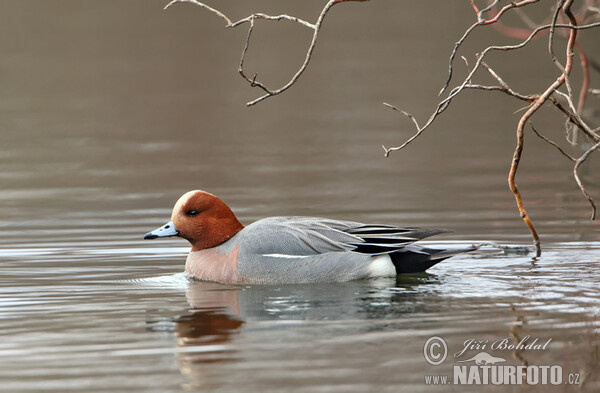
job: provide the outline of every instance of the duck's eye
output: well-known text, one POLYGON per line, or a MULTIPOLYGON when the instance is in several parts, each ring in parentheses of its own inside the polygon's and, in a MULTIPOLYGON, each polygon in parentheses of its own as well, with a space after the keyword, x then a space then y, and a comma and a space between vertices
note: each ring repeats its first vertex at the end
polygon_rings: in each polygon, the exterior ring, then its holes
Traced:
POLYGON ((199 211, 197 210, 188 210, 186 213, 186 215, 190 217, 194 217, 198 215, 199 213, 199 211))

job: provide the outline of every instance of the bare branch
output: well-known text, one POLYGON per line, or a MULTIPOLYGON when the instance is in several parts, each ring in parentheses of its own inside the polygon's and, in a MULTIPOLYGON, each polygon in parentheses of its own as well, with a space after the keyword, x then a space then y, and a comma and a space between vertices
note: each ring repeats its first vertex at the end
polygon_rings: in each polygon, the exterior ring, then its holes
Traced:
POLYGON ((507 83, 485 62, 481 60, 481 65, 488 71, 493 78, 497 80, 500 86, 493 86, 493 88, 484 88, 487 90, 499 90, 504 92, 509 95, 530 103, 534 101, 539 95, 525 95, 518 93, 511 89, 507 83))
POLYGON ((531 122, 529 122, 530 126, 536 135, 540 138, 556 148, 561 154, 573 162, 574 162, 578 159, 576 159, 567 153, 556 143, 539 133, 535 128, 531 122))
MULTIPOLYGON (((549 97, 548 101, 549 101, 558 109, 565 114, 570 122, 576 126, 589 138, 593 141, 596 142, 600 141, 600 135, 598 135, 597 130, 593 130, 581 117, 581 116, 576 113, 571 112, 571 111, 563 106, 558 100, 553 97, 549 97)), ((565 94, 557 91, 553 94, 560 96, 565 94)))
POLYGON ((555 27, 557 23, 558 16, 562 7, 564 4, 565 0, 558 0, 552 19, 550 26, 551 26, 550 29, 548 43, 548 51, 551 56, 553 61, 556 62, 557 60, 553 50, 553 46, 554 38, 555 27))
POLYGON ((244 18, 239 20, 227 26, 234 28, 244 23, 247 23, 252 21, 258 19, 273 21, 287 20, 292 22, 299 23, 299 24, 314 30, 315 29, 315 25, 311 23, 296 17, 284 14, 275 16, 271 16, 261 13, 256 13, 244 18))
POLYGON ((592 208, 591 220, 595 220, 596 214, 596 206, 591 196, 586 190, 583 185, 580 179, 578 174, 578 170, 580 166, 588 157, 592 152, 600 148, 600 141, 587 150, 578 160, 577 158, 575 165, 573 169, 573 173, 576 181, 580 189, 590 204, 592 208))
POLYGON ((486 7, 481 10, 477 13, 478 22, 480 22, 480 23, 484 21, 483 16, 483 14, 491 10, 496 6, 499 1, 500 0, 494 0, 486 7))
MULTIPOLYGON (((529 103, 533 102, 539 95, 523 95, 503 86, 495 86, 475 84, 468 84, 464 86, 464 89, 480 90, 489 91, 499 91, 516 98, 529 103)), ((517 112, 521 111, 523 109, 519 109, 517 112)))
POLYGON ((449 70, 447 79, 442 88, 438 94, 439 95, 443 94, 443 93, 449 85, 452 78, 453 70, 453 61, 459 48, 470 34, 476 27, 496 23, 505 12, 513 8, 521 7, 529 4, 538 2, 540 0, 524 0, 520 2, 516 2, 512 1, 501 9, 494 17, 488 20, 483 20, 482 14, 488 11, 496 5, 497 1, 495 1, 487 7, 480 11, 479 12, 471 0, 471 3, 477 13, 478 21, 468 28, 460 39, 456 42, 449 59, 449 70))
POLYGON ((596 207, 594 202, 591 196, 587 191, 582 182, 578 174, 578 170, 580 166, 589 156, 593 151, 597 150, 600 146, 600 142, 594 145, 587 150, 581 157, 577 159, 573 157, 567 153, 556 143, 547 138, 539 133, 530 122, 530 126, 536 135, 548 143, 553 146, 564 156, 570 160, 575 163, 573 170, 573 175, 576 182, 581 191, 586 198, 590 204, 592 208, 591 220, 595 220, 596 214, 596 207))
POLYGON ((252 106, 270 97, 280 94, 290 88, 300 77, 306 69, 311 59, 324 18, 332 7, 337 4, 345 2, 365 2, 370 0, 329 0, 324 7, 314 24, 293 16, 283 15, 272 16, 261 13, 255 13, 249 16, 234 22, 223 13, 203 3, 196 0, 172 0, 164 9, 168 8, 177 3, 192 3, 215 14, 225 20, 227 27, 235 28, 245 23, 250 25, 246 38, 238 69, 239 74, 249 83, 251 87, 257 87, 262 90, 265 94, 253 100, 246 103, 247 106, 252 106), (270 89, 263 83, 257 80, 256 73, 251 79, 246 75, 243 69, 244 61, 250 45, 250 39, 254 29, 254 21, 261 20, 276 21, 285 20, 297 23, 314 31, 312 39, 307 50, 304 62, 288 82, 281 87, 276 89, 270 89))
MULTIPOLYGON (((574 0, 558 0, 557 5, 550 24, 538 26, 524 39, 516 45, 489 46, 476 56, 475 64, 460 83, 450 91, 446 97, 440 101, 425 125, 420 127, 413 117, 389 104, 385 105, 410 117, 417 128, 417 132, 400 146, 389 148, 384 147, 386 157, 391 151, 400 150, 420 136, 440 114, 448 108, 453 98, 466 88, 487 91, 498 91, 528 103, 524 113, 519 120, 516 130, 517 141, 508 177, 509 187, 513 193, 521 217, 529 229, 533 238, 537 254, 541 253, 540 239, 534 226, 525 209, 521 195, 515 181, 524 146, 524 128, 531 118, 545 103, 549 102, 566 115, 568 123, 574 125, 596 144, 578 159, 566 153, 559 145, 540 134, 532 127, 537 136, 559 150, 560 153, 575 163, 574 171, 575 179, 581 190, 592 206, 594 218, 596 209, 593 201, 577 175, 577 170, 583 161, 594 151, 599 148, 600 137, 595 130, 588 126, 580 116, 584 96, 581 92, 577 107, 574 103, 573 92, 569 77, 573 67, 573 60, 575 48, 579 50, 576 38, 579 30, 595 28, 600 27, 600 22, 578 26, 577 21, 570 8, 574 0), (523 48, 541 32, 550 30, 548 48, 552 60, 562 72, 541 94, 521 94, 511 88, 484 60, 491 51, 511 51, 523 48), (569 31, 565 53, 566 57, 564 67, 558 60, 553 51, 553 40, 557 30, 569 31), (496 81, 498 85, 484 85, 473 82, 473 77, 483 67, 496 81), (558 23, 561 12, 568 19, 568 23, 558 23), (559 90, 562 86, 566 87, 566 94, 559 90)), ((479 26, 498 22, 501 17, 507 10, 538 2, 535 0, 518 2, 512 1, 489 20, 483 20, 483 13, 494 9, 490 6, 480 12, 472 0, 471 3, 478 16, 477 22, 469 27, 455 45, 450 57, 448 78, 441 90, 440 95, 447 89, 452 78, 453 64, 458 49, 475 28, 479 26)), ((585 54, 581 49, 582 69, 586 70, 583 63, 587 61, 585 54)), ((582 88, 589 89, 589 80, 585 79, 582 88)), ((496 1, 490 3, 495 6, 496 1)))
MULTIPOLYGON (((407 112, 403 110, 401 110, 394 106, 388 103, 384 103, 382 104, 406 116, 413 121, 417 130, 417 133, 407 141, 400 147, 398 149, 400 149, 407 145, 419 136, 424 130, 424 128, 420 128, 418 122, 414 116, 407 112)), ((389 149, 382 145, 385 152, 384 154, 387 158, 389 155, 390 151, 395 150, 396 148, 389 149)))
POLYGON ((178 3, 192 3, 213 13, 225 20, 227 28, 228 27, 232 25, 231 20, 225 15, 219 11, 205 4, 195 0, 173 0, 167 4, 164 8, 165 10, 172 6, 173 4, 178 3))
MULTIPOLYGON (((473 68, 465 78, 461 84, 453 89, 446 98, 439 102, 436 108, 424 126, 418 129, 416 134, 414 135, 401 145, 396 147, 385 148, 385 157, 389 156, 390 152, 400 150, 405 147, 419 136, 433 123, 436 118, 448 108, 453 98, 461 92, 468 85, 474 74, 478 71, 485 56, 492 51, 510 51, 522 48, 525 46, 540 32, 551 28, 551 25, 545 25, 539 27, 532 32, 529 37, 520 43, 515 45, 499 46, 491 46, 486 48, 481 54, 477 56, 477 60, 473 68)), ((572 30, 582 30, 596 27, 600 27, 600 22, 582 26, 564 25, 556 25, 555 28, 564 28, 572 30)), ((538 94, 535 98, 539 98, 538 94)), ((547 98, 543 100, 545 102, 547 98)))
POLYGON ((418 130, 420 128, 416 118, 409 113, 403 110, 401 110, 394 106, 388 103, 385 102, 382 104, 394 110, 399 112, 408 117, 412 120, 418 130))
MULTIPOLYGON (((525 113, 518 122, 516 133, 517 141, 508 177, 508 181, 509 187, 513 193, 522 219, 528 227, 532 235, 538 256, 541 255, 541 249, 539 236, 532 222, 527 213, 519 190, 516 184, 515 179, 523 149, 524 141, 523 135, 525 125, 530 118, 566 80, 568 75, 571 71, 573 63, 573 49, 576 40, 577 30, 571 29, 566 49, 567 57, 564 71, 540 96, 525 113)), ((559 0, 559 5, 563 11, 569 18, 570 22, 575 26, 576 22, 570 10, 573 0, 559 0)), ((550 44, 550 51, 552 47, 550 44)), ((552 21, 555 22, 556 18, 552 21)))

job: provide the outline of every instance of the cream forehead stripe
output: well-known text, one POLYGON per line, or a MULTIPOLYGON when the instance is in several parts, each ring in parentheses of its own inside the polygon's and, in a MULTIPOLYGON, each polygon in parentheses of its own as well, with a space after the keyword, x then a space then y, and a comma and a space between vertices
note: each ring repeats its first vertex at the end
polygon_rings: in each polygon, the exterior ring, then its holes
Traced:
POLYGON ((181 196, 177 201, 174 206, 172 214, 172 218, 180 211, 185 204, 195 192, 196 191, 190 191, 181 196))
POLYGON ((174 206, 172 214, 173 219, 176 215, 188 201, 194 194, 198 193, 202 193, 214 197, 214 195, 212 194, 197 190, 193 190, 186 193, 181 196, 177 201, 174 206))

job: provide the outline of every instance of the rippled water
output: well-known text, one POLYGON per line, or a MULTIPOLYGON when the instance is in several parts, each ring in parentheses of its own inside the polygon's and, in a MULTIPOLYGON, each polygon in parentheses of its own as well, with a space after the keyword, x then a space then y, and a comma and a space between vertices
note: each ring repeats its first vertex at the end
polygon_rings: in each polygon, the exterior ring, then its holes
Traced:
MULTIPOLYGON (((540 259, 513 250, 505 253, 491 247, 443 262, 424 274, 326 285, 232 286, 193 281, 182 272, 188 245, 182 240, 142 241, 142 235, 167 221, 173 202, 186 190, 201 188, 223 197, 244 224, 272 215, 310 215, 388 224, 450 228, 456 232, 431 239, 437 244, 463 245, 484 240, 523 246, 531 242, 504 180, 514 146, 515 103, 498 96, 469 93, 455 103, 435 127, 403 152, 382 159, 381 143, 391 147, 413 134, 410 122, 380 104, 385 100, 425 118, 433 108, 454 39, 472 22, 469 2, 443 2, 438 12, 449 16, 442 25, 431 20, 429 5, 374 2, 339 5, 330 14, 312 64, 296 87, 251 109, 243 107, 257 92, 244 86, 235 71, 245 31, 225 30, 217 19, 185 4, 163 12, 161 2, 45 2, 3 2, 0 21, 0 293, 0 390, 11 392, 175 392, 189 390, 217 392, 288 392, 511 391, 599 391, 600 229, 588 220, 589 207, 572 180, 570 164, 548 147, 526 136, 526 155, 517 179, 529 211, 542 235, 544 253, 540 259), (565 376, 577 374, 579 385, 427 386, 426 376, 453 376, 453 367, 483 351, 506 360, 507 365, 560 365, 565 376), (449 357, 438 367, 426 362, 423 346, 432 335, 445 339, 449 357), (549 344, 544 350, 489 349, 491 343, 503 340, 514 345, 525 338, 549 344), (454 358, 468 340, 488 341, 488 348, 473 348, 454 358), (412 36, 419 23, 427 23, 427 35, 412 36)), ((302 49, 311 35, 284 23, 256 32, 256 53, 247 64, 274 84, 285 79, 303 58, 302 49)), ((236 15, 245 16, 249 7, 272 13, 287 11, 288 3, 264 2, 225 5, 236 15)), ((596 157, 581 169, 591 194, 600 195, 596 157)), ((502 61, 496 67, 515 83, 534 83, 537 79, 502 61)), ((306 0, 289 11, 311 20, 323 4, 306 0)), ((549 112, 535 124, 559 140, 562 131, 549 112)), ((556 71, 550 68, 535 70, 540 80, 556 71)))
POLYGON ((430 336, 444 337, 452 354, 461 350, 468 339, 497 341, 506 338, 514 344, 527 335, 542 342, 552 339, 546 351, 495 350, 493 355, 506 358, 511 364, 561 365, 566 373, 578 373, 591 392, 597 383, 600 272, 596 261, 600 243, 555 244, 539 260, 487 250, 440 264, 431 273, 336 284, 269 286, 231 286, 193 281, 180 271, 186 248, 105 249, 63 248, 30 250, 16 249, 4 254, 0 311, 3 340, 0 345, 4 366, 0 372, 6 391, 175 391, 188 388, 201 388, 211 391, 397 391, 399 387, 419 391, 437 391, 438 387, 424 385, 424 375, 451 374, 451 363, 438 367, 428 365, 423 358, 423 345, 430 336))

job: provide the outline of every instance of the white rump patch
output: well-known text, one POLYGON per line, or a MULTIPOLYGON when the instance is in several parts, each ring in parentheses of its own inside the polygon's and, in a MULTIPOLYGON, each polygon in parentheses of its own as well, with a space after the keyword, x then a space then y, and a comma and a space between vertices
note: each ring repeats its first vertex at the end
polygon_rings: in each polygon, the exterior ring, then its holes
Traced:
POLYGON ((380 277, 395 276, 397 273, 394 264, 393 265, 390 255, 384 254, 372 258, 368 267, 369 271, 369 277, 380 277))

